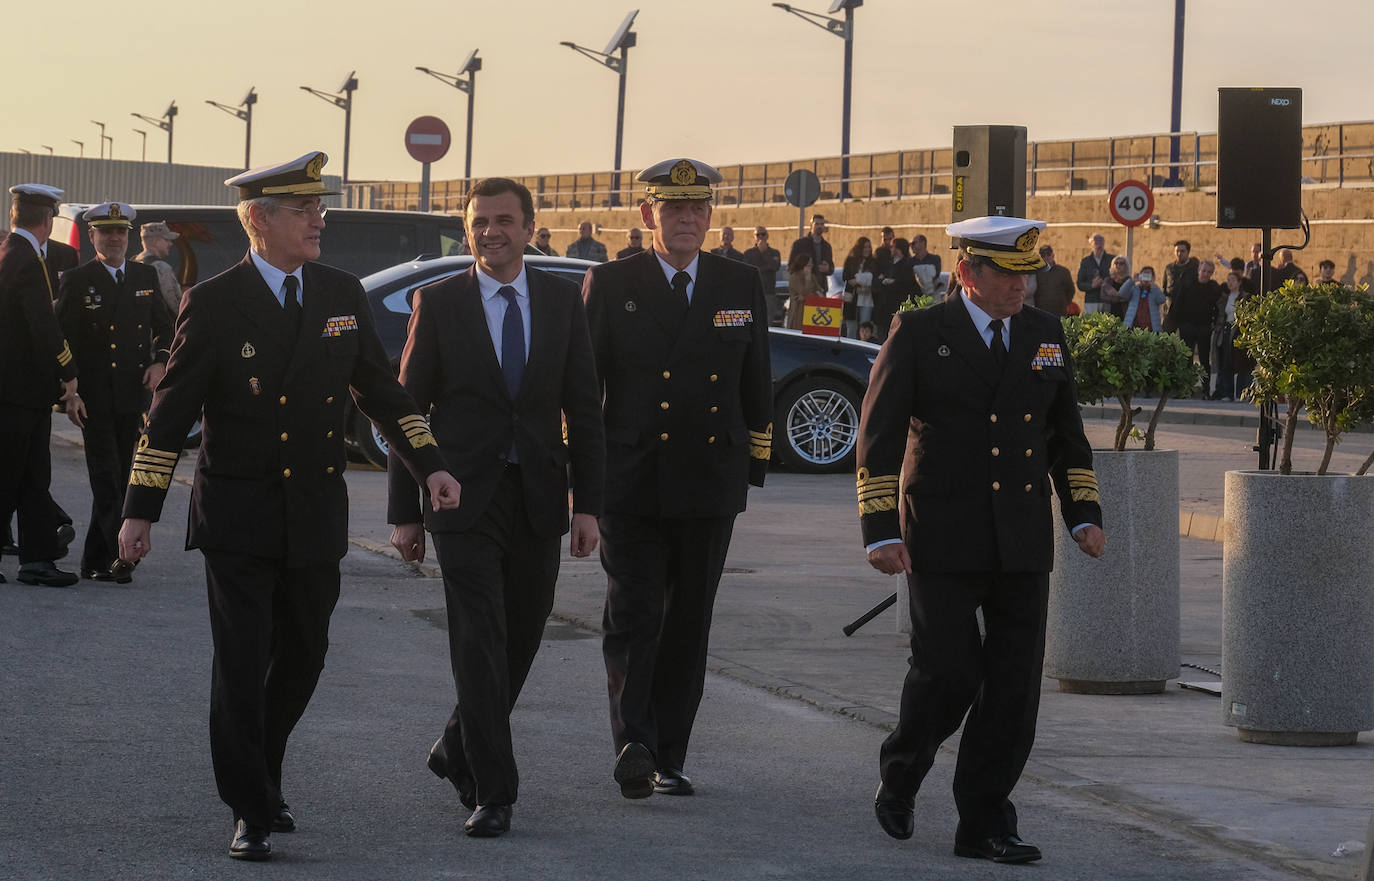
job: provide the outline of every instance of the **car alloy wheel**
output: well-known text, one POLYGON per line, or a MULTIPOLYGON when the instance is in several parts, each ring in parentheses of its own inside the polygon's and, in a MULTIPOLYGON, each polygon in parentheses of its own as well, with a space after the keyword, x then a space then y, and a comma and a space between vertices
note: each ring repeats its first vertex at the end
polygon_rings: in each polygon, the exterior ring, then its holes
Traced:
POLYGON ((775 443, 784 461, 798 471, 810 473, 833 472, 852 470, 859 425, 859 402, 855 391, 840 380, 822 377, 803 380, 786 392, 779 407, 775 428, 775 443))

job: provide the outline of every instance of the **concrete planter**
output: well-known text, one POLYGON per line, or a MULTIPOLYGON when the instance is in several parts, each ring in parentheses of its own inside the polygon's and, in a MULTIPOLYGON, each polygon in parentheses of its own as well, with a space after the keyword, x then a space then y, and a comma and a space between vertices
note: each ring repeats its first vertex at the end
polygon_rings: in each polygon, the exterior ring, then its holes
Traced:
POLYGON ((1338 745, 1355 743, 1359 732, 1374 729, 1374 546, 1367 529, 1374 520, 1374 477, 1300 474, 1285 475, 1266 471, 1230 471, 1225 476, 1226 538, 1223 559, 1223 598, 1222 695, 1224 724, 1236 728, 1243 741, 1289 745, 1338 745))
POLYGON ((1122 451, 1094 451, 1093 463, 1101 494, 1107 545, 1104 556, 1096 560, 1082 553, 1064 527, 1056 528, 1055 570, 1051 573, 1044 675, 1060 680, 1061 691, 1094 694, 1138 694, 1163 692, 1167 681, 1179 675, 1179 610, 1178 451, 1122 451))

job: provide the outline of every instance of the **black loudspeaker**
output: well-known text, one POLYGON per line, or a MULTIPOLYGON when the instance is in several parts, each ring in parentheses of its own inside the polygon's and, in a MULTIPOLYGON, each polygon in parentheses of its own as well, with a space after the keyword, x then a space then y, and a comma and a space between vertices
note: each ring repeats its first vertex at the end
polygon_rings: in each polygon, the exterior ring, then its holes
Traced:
POLYGON ((1252 228, 1289 229, 1301 227, 1301 161, 1302 139, 1301 88, 1220 88, 1219 93, 1217 196, 1217 227, 1222 228, 1252 228))
POLYGON ((953 158, 952 222, 989 215, 1025 216, 1027 131, 1023 126, 983 125, 983 126, 954 126, 953 158))

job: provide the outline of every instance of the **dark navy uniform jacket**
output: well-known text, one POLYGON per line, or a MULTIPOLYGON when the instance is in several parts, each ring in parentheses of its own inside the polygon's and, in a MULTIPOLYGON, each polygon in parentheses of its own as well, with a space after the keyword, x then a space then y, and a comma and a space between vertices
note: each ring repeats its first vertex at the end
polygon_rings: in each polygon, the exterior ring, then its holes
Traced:
POLYGON ((603 387, 607 466, 604 509, 609 513, 672 517, 719 517, 745 510, 748 484, 763 485, 771 450, 772 408, 767 309, 757 271, 750 265, 702 252, 690 307, 684 320, 673 302, 673 291, 652 248, 640 254, 589 269, 583 287, 598 376, 603 387))
POLYGON ((203 418, 202 440, 194 478, 186 548, 216 549, 287 561, 292 567, 335 562, 346 553, 347 521, 344 432, 350 388, 361 411, 370 417, 420 479, 446 467, 425 420, 392 373, 360 282, 352 275, 322 264, 306 263, 302 269, 303 308, 300 333, 294 340, 285 329, 283 310, 249 258, 185 293, 166 374, 154 396, 147 429, 136 452, 123 512, 126 518, 158 519, 180 449, 194 419, 203 418))
POLYGON ((857 453, 859 503, 864 545, 904 535, 916 572, 1000 571, 1005 572, 1049 572, 1053 565, 1053 526, 1050 504, 1052 482, 1066 525, 1102 524, 1097 483, 1078 407, 1073 369, 1058 317, 1028 306, 1010 318, 1010 348, 1004 370, 998 373, 990 350, 973 323, 961 295, 929 308, 901 313, 875 364, 863 406, 857 453))
POLYGON ((126 260, 124 289, 120 290, 104 264, 97 259, 62 273, 56 312, 63 332, 73 351, 79 372, 79 392, 90 413, 142 413, 150 396, 143 384, 144 371, 153 363, 166 363, 172 340, 172 320, 160 295, 155 269, 126 260))
POLYGON ((60 393, 59 382, 76 378, 76 365, 53 310, 54 292, 39 255, 27 238, 11 232, 0 246, 0 402, 38 409, 46 409, 56 402, 60 393))

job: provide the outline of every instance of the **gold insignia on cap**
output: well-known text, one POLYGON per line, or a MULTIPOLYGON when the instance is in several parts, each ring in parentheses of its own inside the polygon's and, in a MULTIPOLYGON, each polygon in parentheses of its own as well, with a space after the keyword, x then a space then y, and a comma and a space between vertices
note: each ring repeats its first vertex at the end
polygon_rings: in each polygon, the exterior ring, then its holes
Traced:
POLYGON ((1015 244, 1017 250, 1026 252, 1033 251, 1037 245, 1039 230, 1032 227, 1016 239, 1015 244))
POLYGON ((321 178, 324 161, 324 154, 316 154, 316 156, 310 160, 306 166, 306 173, 311 179, 318 180, 321 178))
POLYGON ((112 220, 122 219, 122 214, 120 209, 118 203, 111 203, 108 213, 108 218, 112 220))
POLYGON ((696 180, 697 176, 697 172, 695 166, 689 161, 684 159, 677 162, 672 168, 670 172, 670 178, 672 182, 677 185, 684 186, 693 184, 696 180))

